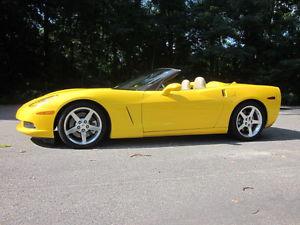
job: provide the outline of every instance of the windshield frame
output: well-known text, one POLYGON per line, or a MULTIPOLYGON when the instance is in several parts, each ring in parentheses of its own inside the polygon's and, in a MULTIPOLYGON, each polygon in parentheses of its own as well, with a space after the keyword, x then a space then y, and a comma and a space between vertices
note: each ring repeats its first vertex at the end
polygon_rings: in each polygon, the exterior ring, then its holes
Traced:
POLYGON ((176 77, 182 71, 178 69, 168 68, 159 68, 134 78, 126 81, 114 87, 114 89, 126 90, 143 91, 150 91, 148 90, 156 91, 160 89, 164 83, 165 82, 176 77), (150 81, 142 83, 147 79, 150 81), (141 83, 141 85, 137 84, 141 83))

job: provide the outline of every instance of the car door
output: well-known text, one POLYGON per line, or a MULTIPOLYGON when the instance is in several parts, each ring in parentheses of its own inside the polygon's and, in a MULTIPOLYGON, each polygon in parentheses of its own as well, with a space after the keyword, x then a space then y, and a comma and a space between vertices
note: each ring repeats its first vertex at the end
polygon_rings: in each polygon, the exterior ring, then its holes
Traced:
POLYGON ((215 127, 214 126, 221 112, 223 105, 223 96, 220 88, 207 88, 205 89, 172 91, 169 95, 165 96, 162 91, 145 91, 142 103, 142 116, 143 132, 170 131, 194 129, 202 129, 215 127))

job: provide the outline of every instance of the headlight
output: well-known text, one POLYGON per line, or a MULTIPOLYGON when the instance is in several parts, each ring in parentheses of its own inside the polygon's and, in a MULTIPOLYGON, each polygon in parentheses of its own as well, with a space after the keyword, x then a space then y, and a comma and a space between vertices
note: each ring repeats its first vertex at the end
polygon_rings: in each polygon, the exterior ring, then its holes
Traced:
POLYGON ((31 107, 38 107, 52 100, 58 96, 56 95, 52 95, 54 96, 49 96, 41 99, 29 105, 31 107))

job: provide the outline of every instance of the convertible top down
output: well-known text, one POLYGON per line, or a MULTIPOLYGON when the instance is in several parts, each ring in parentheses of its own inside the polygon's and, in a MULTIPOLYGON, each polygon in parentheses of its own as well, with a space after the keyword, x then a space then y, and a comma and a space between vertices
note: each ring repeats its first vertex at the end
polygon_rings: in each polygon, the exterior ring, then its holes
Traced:
POLYGON ((225 83, 214 81, 206 83, 203 77, 196 77, 194 81, 184 80, 179 83, 175 82, 180 70, 169 68, 161 68, 111 88, 70 89, 53 92, 28 102, 17 111, 16 118, 20 121, 16 130, 33 137, 52 138, 56 135, 67 145, 74 148, 87 148, 95 146, 104 141, 105 137, 116 138, 124 138, 179 135, 222 134, 228 133, 241 140, 252 140, 258 137, 264 128, 272 125, 278 116, 281 100, 281 94, 278 87, 259 85, 242 84, 238 83, 225 83))

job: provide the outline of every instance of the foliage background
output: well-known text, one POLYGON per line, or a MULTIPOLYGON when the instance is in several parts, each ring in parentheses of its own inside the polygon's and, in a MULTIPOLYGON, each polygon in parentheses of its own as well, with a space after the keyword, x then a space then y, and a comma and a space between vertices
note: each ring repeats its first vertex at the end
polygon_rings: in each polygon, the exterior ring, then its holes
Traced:
POLYGON ((168 0, 0 0, 0 74, 1 78, 0 103, 21 102, 50 91, 64 88, 81 87, 95 87, 112 86, 144 71, 159 67, 170 67, 181 68, 188 77, 203 76, 208 80, 248 82, 259 84, 277 85, 281 88, 284 98, 284 104, 300 104, 300 0, 168 0))

